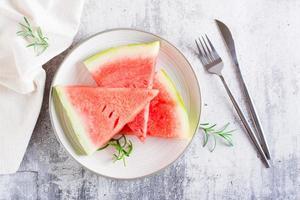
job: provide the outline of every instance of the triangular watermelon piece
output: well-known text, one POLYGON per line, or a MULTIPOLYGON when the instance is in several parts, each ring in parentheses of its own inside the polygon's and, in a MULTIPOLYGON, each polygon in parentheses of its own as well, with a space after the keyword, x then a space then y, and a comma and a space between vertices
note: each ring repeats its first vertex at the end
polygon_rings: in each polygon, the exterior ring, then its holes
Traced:
POLYGON ((54 101, 58 112, 64 120, 67 131, 65 132, 78 154, 90 154, 96 151, 97 149, 105 144, 124 127, 124 125, 133 120, 157 94, 158 90, 121 88, 105 88, 78 86, 57 86, 53 88, 54 96, 54 101))
POLYGON ((150 104, 150 108, 148 124, 148 135, 152 136, 168 138, 188 138, 192 137, 192 132, 190 131, 188 114, 181 96, 180 95, 171 79, 164 70, 161 69, 155 76, 153 88, 159 90, 159 94, 152 100, 150 104))
MULTIPOLYGON (((84 63, 87 68, 91 73, 98 86, 103 87, 115 87, 138 88, 146 88, 151 89, 155 72, 156 59, 159 52, 160 43, 157 41, 155 42, 140 44, 133 44, 111 48, 96 54, 88 58, 84 63)), ((126 125, 122 131, 128 134, 133 134, 137 136, 142 140, 145 139, 147 131, 147 124, 149 113, 149 106, 146 106, 144 110, 131 122, 126 125)))

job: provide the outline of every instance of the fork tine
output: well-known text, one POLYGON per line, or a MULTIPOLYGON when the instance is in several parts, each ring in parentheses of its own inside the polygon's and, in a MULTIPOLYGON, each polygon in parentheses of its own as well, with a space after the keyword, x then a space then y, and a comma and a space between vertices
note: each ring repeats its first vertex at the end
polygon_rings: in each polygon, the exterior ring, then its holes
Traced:
POLYGON ((203 36, 201 36, 205 46, 208 52, 208 55, 213 62, 214 58, 213 54, 211 50, 208 46, 206 41, 203 36))
POLYGON ((200 60, 202 63, 204 65, 208 63, 206 58, 205 57, 203 52, 198 43, 199 43, 196 39, 195 42, 199 52, 199 56, 200 60))
POLYGON ((203 50, 206 57, 209 58, 208 54, 203 44, 203 43, 199 37, 198 39, 201 45, 203 50))
POLYGON ((210 40, 206 34, 205 35, 205 36, 208 42, 210 47, 212 50, 214 56, 218 58, 219 58, 219 56, 216 50, 212 44, 210 40))
POLYGON ((202 50, 201 49, 196 39, 195 42, 198 49, 200 56, 203 56, 202 50))
POLYGON ((211 42, 206 34, 205 35, 205 36, 209 44, 211 49, 213 50, 211 51, 215 51, 215 49, 211 42))

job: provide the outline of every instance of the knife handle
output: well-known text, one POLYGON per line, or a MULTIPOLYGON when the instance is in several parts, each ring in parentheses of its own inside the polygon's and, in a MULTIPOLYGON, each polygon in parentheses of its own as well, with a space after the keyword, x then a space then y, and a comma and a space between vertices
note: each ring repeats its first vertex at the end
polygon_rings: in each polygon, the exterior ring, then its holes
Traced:
POLYGON ((256 132, 257 132, 260 139, 260 142, 265 153, 267 158, 270 159, 272 159, 271 158, 268 145, 265 138, 263 128, 262 128, 260 120, 258 116, 252 99, 249 93, 246 85, 239 67, 240 66, 236 65, 237 67, 238 73, 239 73, 242 85, 250 111, 250 114, 253 121, 256 132))
POLYGON ((226 91, 230 98, 234 106, 234 107, 238 114, 248 134, 248 135, 252 141, 261 157, 262 160, 267 168, 271 167, 270 166, 270 165, 266 156, 266 155, 263 150, 261 145, 260 144, 258 139, 255 134, 252 130, 250 126, 240 108, 234 97, 231 92, 223 76, 221 75, 219 76, 226 90, 226 91))

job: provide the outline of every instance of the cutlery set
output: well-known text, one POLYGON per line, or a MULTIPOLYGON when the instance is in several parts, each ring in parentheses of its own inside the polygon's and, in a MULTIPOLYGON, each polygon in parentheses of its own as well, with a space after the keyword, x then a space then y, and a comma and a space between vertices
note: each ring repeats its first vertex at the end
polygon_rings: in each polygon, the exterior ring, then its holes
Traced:
POLYGON ((195 40, 196 45, 199 52, 199 58, 202 64, 209 73, 219 76, 234 107, 249 137, 256 148, 263 162, 268 169, 270 167, 269 160, 271 159, 269 150, 259 118, 252 99, 249 93, 245 82, 242 75, 238 62, 235 49, 234 41, 232 37, 231 33, 227 26, 219 20, 215 20, 224 41, 226 47, 230 54, 232 60, 236 68, 240 78, 241 83, 247 102, 250 111, 250 115, 254 125, 254 132, 244 115, 239 105, 236 101, 226 82, 225 78, 222 74, 222 70, 224 65, 222 59, 217 52, 212 43, 209 39, 207 35, 203 36, 195 40))

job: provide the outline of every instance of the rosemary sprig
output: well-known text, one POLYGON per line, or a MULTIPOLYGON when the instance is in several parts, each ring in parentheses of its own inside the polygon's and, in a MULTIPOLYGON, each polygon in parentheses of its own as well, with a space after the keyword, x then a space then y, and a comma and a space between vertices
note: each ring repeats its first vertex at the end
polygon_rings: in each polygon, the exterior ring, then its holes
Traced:
POLYGON ((123 160, 124 167, 125 165, 126 167, 126 163, 125 158, 130 156, 131 153, 133 149, 133 145, 131 141, 127 139, 125 135, 123 135, 118 138, 117 139, 113 138, 104 146, 98 149, 98 151, 102 150, 108 147, 109 146, 111 146, 115 148, 116 153, 113 154, 114 162, 118 161, 119 160, 123 160))
POLYGON ((16 33, 17 35, 25 38, 29 43, 26 47, 33 47, 35 52, 37 56, 44 52, 48 47, 49 46, 48 42, 48 38, 44 36, 40 27, 38 27, 34 29, 31 25, 26 17, 23 17, 25 22, 26 23, 19 23, 20 27, 21 25, 22 30, 21 30, 16 33))
POLYGON ((204 124, 200 124, 200 129, 203 130, 204 134, 204 139, 203 146, 204 148, 207 144, 211 135, 213 138, 213 144, 209 149, 212 153, 216 147, 216 137, 223 139, 228 146, 233 146, 232 138, 232 134, 230 134, 236 130, 229 130, 231 131, 225 130, 228 128, 229 124, 228 122, 224 127, 218 130, 215 130, 216 124, 211 125, 208 123, 202 123, 204 124))

